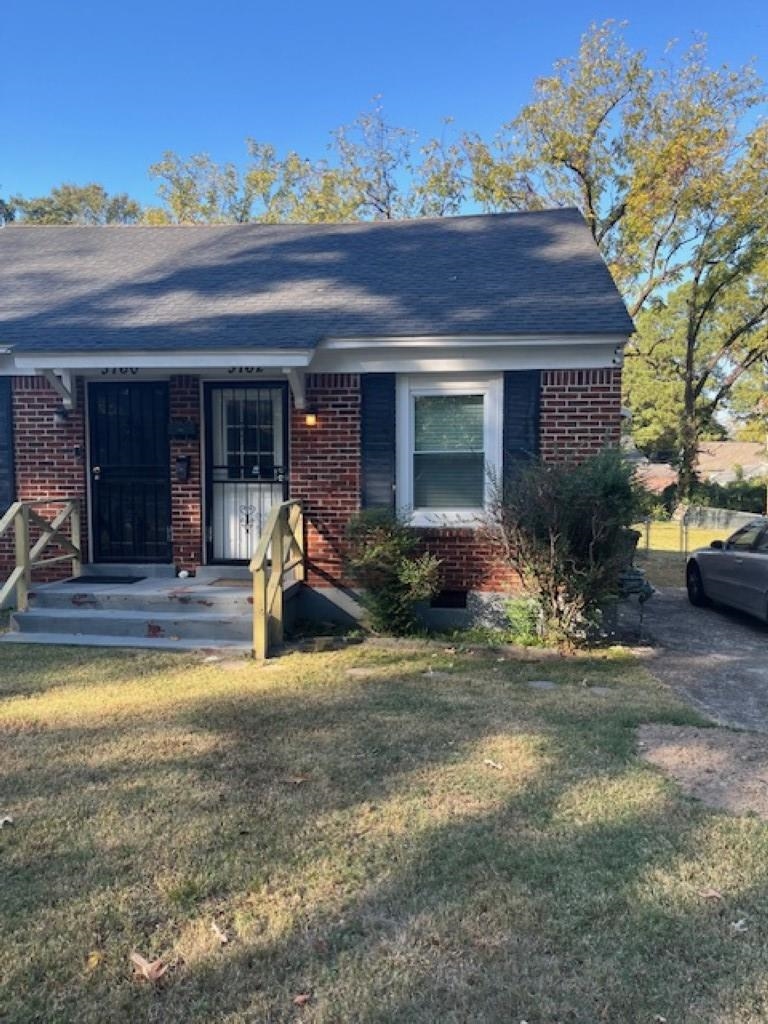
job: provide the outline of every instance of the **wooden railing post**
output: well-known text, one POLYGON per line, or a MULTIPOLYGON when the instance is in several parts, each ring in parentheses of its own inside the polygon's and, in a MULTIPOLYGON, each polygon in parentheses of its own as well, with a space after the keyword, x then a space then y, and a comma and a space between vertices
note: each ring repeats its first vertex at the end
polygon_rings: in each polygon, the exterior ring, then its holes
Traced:
POLYGON ((72 573, 73 577, 80 577, 82 570, 82 558, 81 525, 80 510, 78 500, 72 501, 71 516, 71 539, 73 547, 77 550, 78 554, 72 556, 72 573))
POLYGON ((300 559, 295 568, 295 578, 297 582, 304 582, 306 578, 305 551, 304 536, 304 516, 302 508, 299 506, 295 524, 292 533, 292 540, 295 545, 300 559))
POLYGON ((285 538, 285 511, 281 509, 275 525, 275 532, 273 536, 271 566, 271 585, 273 592, 270 620, 270 641, 277 645, 282 644, 284 637, 284 592, 282 583, 283 569, 285 558, 284 542, 285 538))
POLYGON ((16 585, 16 606, 19 611, 25 611, 28 606, 28 598, 31 581, 29 529, 29 509, 23 503, 18 510, 15 519, 15 555, 16 567, 22 570, 16 585))
POLYGON ((266 598, 267 584, 266 567, 261 567, 253 571, 253 656, 259 660, 265 660, 268 654, 269 640, 269 629, 266 598))

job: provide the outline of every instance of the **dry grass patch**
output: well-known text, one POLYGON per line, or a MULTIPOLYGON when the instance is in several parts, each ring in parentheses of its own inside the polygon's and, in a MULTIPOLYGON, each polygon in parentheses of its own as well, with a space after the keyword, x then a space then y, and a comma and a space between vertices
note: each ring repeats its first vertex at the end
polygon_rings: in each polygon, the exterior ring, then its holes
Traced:
POLYGON ((641 726, 637 733, 642 758, 660 768, 678 783, 685 792, 711 807, 727 810, 737 814, 753 814, 768 821, 768 736, 719 728, 700 729, 692 726, 676 726, 656 724, 641 726))
POLYGON ((476 1022, 653 1021, 656 1014, 684 1023, 763 1020, 768 954, 768 833, 763 822, 716 814, 689 798, 636 755, 635 730, 640 723, 694 724, 698 721, 632 660, 618 653, 550 661, 545 668, 555 690, 530 690, 542 667, 423 643, 404 650, 383 645, 286 657, 265 671, 252 664, 233 668, 189 657, 41 648, 0 650, 0 813, 15 820, 1 829, 0 1017, 11 1024, 157 1021, 190 1024, 265 1022, 476 1022), (131 952, 169 968, 156 984, 132 976, 131 952), (691 895, 719 878, 728 879, 727 908, 691 895), (750 923, 744 934, 731 934, 729 916, 736 911, 750 923))

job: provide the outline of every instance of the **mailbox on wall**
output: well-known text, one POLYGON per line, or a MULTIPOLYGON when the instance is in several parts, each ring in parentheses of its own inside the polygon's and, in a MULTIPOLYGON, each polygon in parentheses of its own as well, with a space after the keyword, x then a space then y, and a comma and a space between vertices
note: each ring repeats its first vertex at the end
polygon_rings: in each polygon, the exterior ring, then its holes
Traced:
POLYGON ((187 455, 175 457, 174 470, 174 475, 177 482, 185 483, 189 481, 191 466, 191 457, 187 455))

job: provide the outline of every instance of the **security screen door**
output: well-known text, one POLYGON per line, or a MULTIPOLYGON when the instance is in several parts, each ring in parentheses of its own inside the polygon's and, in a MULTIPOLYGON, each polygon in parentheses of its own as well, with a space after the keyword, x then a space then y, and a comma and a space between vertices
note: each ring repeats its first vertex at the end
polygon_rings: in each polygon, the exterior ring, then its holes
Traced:
POLYGON ((170 562, 172 556, 170 538, 170 478, 168 424, 168 386, 166 382, 94 382, 89 384, 88 402, 90 456, 90 509, 94 562, 170 562))
POLYGON ((287 496, 287 448, 286 385, 278 383, 240 386, 210 385, 206 393, 206 412, 208 457, 207 520, 208 562, 238 563, 249 561, 256 549, 266 520, 273 505, 282 502, 287 496))

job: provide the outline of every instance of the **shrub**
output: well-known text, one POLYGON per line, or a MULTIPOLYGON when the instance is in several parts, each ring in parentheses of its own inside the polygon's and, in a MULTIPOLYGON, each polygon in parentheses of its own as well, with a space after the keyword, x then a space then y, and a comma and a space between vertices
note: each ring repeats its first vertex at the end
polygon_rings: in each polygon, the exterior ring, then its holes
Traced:
MULTIPOLYGON (((752 478, 748 480, 742 479, 723 484, 712 481, 696 481, 690 496, 684 504, 748 512, 758 514, 764 512, 766 504, 766 490, 768 479, 752 478)), ((680 500, 679 488, 673 483, 663 491, 661 496, 662 502, 671 515, 677 507, 680 500)))
POLYGON ((534 646, 540 643, 542 634, 541 609, 539 602, 535 598, 517 597, 511 599, 506 603, 505 608, 509 629, 509 639, 514 643, 521 646, 534 646))
POLYGON ((415 608, 417 602, 427 600, 439 590, 439 572, 440 560, 429 554, 417 554, 420 540, 417 532, 396 515, 385 510, 371 510, 361 513, 350 521, 347 530, 347 569, 352 579, 364 589, 362 601, 368 612, 371 626, 375 631, 403 635, 415 632, 418 626, 415 608))
POLYGON ((534 463, 520 470, 501 493, 498 487, 492 515, 492 524, 505 556, 538 608, 537 628, 542 641, 571 647, 592 637, 599 626, 602 606, 616 595, 619 573, 629 563, 631 544, 628 528, 638 515, 637 493, 632 472, 616 450, 607 450, 581 463, 534 463))

